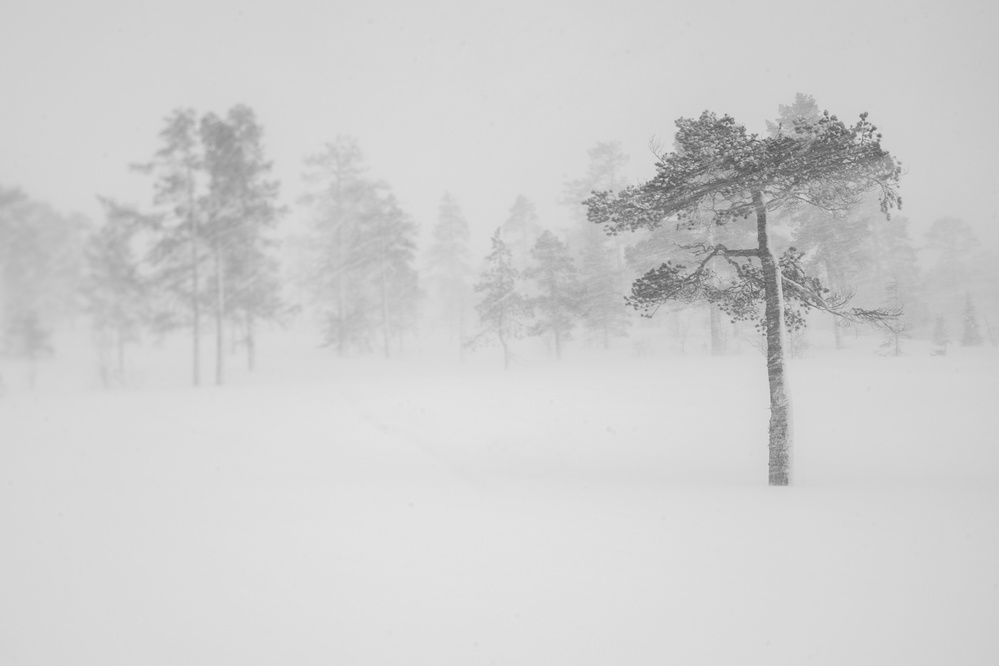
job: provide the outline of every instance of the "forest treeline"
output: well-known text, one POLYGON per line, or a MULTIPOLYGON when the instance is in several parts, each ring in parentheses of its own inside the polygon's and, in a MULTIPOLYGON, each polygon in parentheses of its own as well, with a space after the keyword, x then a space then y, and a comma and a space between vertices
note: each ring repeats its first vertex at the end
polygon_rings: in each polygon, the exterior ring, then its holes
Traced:
MULTIPOLYGON (((316 340, 338 354, 376 353, 389 356, 409 337, 428 329, 445 332, 459 357, 484 344, 499 344, 506 364, 513 358, 512 341, 521 336, 540 336, 557 357, 572 338, 604 348, 647 323, 626 302, 635 279, 657 267, 688 261, 700 237, 667 220, 656 229, 610 234, 587 218, 586 200, 592 193, 625 189, 624 168, 629 159, 615 141, 593 145, 578 177, 551 194, 565 206, 559 220, 541 220, 532 200, 514 194, 484 258, 472 256, 469 225, 458 197, 444 192, 426 238, 386 182, 370 177, 360 145, 351 137, 338 137, 305 159, 306 196, 288 206, 265 150, 264 131, 252 108, 239 105, 220 115, 179 108, 165 118, 156 152, 145 162, 128 166, 148 178, 151 195, 141 206, 101 198, 105 218, 97 221, 59 212, 14 187, 0 186, 0 340, 4 355, 34 363, 54 353, 54 331, 72 321, 85 320, 91 328, 103 384, 114 385, 124 373, 128 346, 170 333, 190 336, 191 380, 222 382, 237 347, 247 368, 254 368, 260 325, 307 317, 316 323, 316 340), (293 214, 308 222, 301 233, 287 234, 281 228, 293 214)), ((931 337, 940 354, 951 344, 996 344, 995 314, 999 311, 999 273, 995 256, 983 248, 967 222, 952 218, 936 219, 921 238, 912 238, 904 216, 885 221, 876 200, 862 200, 846 212, 801 206, 775 215, 772 229, 777 253, 793 257, 833 298, 892 313, 882 329, 884 353, 902 354, 911 336, 931 337)), ((702 326, 712 354, 725 354, 736 331, 728 314, 716 306, 687 304, 681 298, 656 316, 672 323, 661 332, 684 342, 692 326, 702 326)), ((768 125, 769 134, 820 114, 813 98, 801 94, 768 125)), ((732 224, 710 231, 711 247, 737 247, 753 233, 752 225, 732 224)), ((839 348, 850 325, 827 315, 812 314, 811 326, 827 327, 839 348)), ((791 315, 792 343, 802 344, 804 318, 791 315)))

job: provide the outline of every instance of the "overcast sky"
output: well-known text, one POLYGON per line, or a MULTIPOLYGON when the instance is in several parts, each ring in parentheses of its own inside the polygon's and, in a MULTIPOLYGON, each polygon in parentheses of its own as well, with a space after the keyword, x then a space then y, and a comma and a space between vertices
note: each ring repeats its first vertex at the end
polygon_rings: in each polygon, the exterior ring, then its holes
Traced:
POLYGON ((75 1, 5 0, 0 25, 0 185, 19 187, 65 211, 80 211, 100 221, 97 194, 139 204, 149 202, 148 178, 129 172, 128 165, 151 157, 165 116, 179 106, 222 114, 238 102, 255 109, 288 204, 299 195, 303 158, 340 134, 357 136, 373 175, 385 178, 426 233, 433 225, 440 196, 450 190, 482 237, 502 222, 518 193, 535 200, 547 226, 563 225, 562 185, 586 171, 588 150, 598 141, 619 140, 631 158, 627 175, 635 181, 653 175, 650 138, 672 139, 675 119, 708 110, 730 114, 755 132, 798 92, 814 95, 820 106, 851 122, 864 110, 884 133, 884 145, 904 162, 903 211, 918 232, 938 216, 964 217, 990 244, 999 240, 996 207, 999 143, 994 119, 999 59, 997 3, 981 0, 792 2, 516 0, 488 2, 434 0, 408 1, 99 0, 75 1))

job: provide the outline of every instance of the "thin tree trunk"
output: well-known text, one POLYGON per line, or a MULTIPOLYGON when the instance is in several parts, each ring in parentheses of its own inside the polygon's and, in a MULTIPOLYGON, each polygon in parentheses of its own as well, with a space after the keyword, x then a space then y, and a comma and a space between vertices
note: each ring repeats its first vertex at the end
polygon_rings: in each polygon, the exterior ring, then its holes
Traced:
POLYGON ((390 331, 388 309, 387 286, 386 281, 385 268, 383 265, 380 277, 381 307, 384 347, 384 354, 385 358, 389 358, 390 354, 390 331))
POLYGON ((346 307, 346 281, 347 277, 345 268, 346 258, 346 254, 344 244, 344 231, 343 227, 344 223, 341 217, 337 233, 338 243, 338 265, 337 269, 339 273, 337 280, 337 314, 338 318, 337 341, 337 354, 340 358, 344 355, 345 347, 346 319, 345 313, 346 307))
POLYGON ((765 289, 765 311, 767 346, 767 361, 770 397, 771 415, 769 426, 769 485, 785 486, 791 483, 793 443, 790 415, 790 401, 785 370, 785 336, 783 292, 779 264, 769 244, 766 209, 761 192, 753 192, 753 201, 757 217, 758 242, 765 289))
POLYGON ((507 343, 503 334, 504 325, 504 321, 501 317, 497 330, 497 334, 503 351, 504 363, 504 369, 509 370, 509 360, 510 362, 508 347, 507 343))
POLYGON ((215 252, 216 302, 216 385, 224 385, 224 361, 225 357, 224 334, 224 320, 225 298, 221 250, 217 248, 215 252))
POLYGON ((196 215, 194 210, 193 175, 189 167, 187 171, 188 183, 188 222, 190 234, 191 273, 192 287, 191 295, 192 323, 193 386, 199 386, 201 382, 200 377, 200 319, 199 294, 199 264, 197 246, 198 229, 196 215))
POLYGON ((464 362, 465 358, 465 345, 464 340, 465 336, 464 309, 464 304, 461 299, 459 299, 458 308, 458 335, 459 357, 459 362, 464 362))
POLYGON ((247 312, 246 331, 247 358, 248 366, 248 370, 252 373, 255 369, 256 362, 255 331, 255 321, 252 312, 247 312))
POLYGON ((120 380, 124 381, 125 371, 125 338, 120 328, 116 332, 117 369, 117 372, 120 380))

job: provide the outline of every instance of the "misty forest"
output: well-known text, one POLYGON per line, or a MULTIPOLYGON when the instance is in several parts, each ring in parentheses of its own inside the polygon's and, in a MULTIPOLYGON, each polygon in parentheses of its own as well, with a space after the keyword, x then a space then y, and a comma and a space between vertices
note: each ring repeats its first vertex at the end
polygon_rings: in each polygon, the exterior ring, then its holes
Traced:
POLYGON ((130 199, 99 191, 101 219, 59 209, 13 183, 0 183, 0 518, 7 573, 0 576, 0 661, 7 663, 497 663, 959 663, 988 663, 999 656, 996 400, 999 362, 999 254, 975 234, 974 220, 907 218, 905 152, 867 116, 841 118, 807 93, 775 102, 769 119, 734 118, 715 108, 663 128, 644 154, 627 154, 616 138, 578 147, 575 173, 546 185, 546 204, 496 182, 509 204, 481 220, 466 214, 460 188, 439 192, 436 216, 416 216, 353 136, 318 137, 290 197, 275 169, 268 120, 251 107, 164 109, 155 151, 119 168, 142 181, 146 195, 130 199))

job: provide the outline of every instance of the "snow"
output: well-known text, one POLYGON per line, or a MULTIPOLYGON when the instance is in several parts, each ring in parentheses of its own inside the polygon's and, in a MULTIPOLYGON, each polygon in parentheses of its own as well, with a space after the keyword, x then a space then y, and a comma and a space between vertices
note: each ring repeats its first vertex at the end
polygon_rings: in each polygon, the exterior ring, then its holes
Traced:
POLYGON ((503 373, 499 359, 479 353, 466 363, 429 363, 416 353, 394 361, 330 359, 316 351, 285 375, 263 346, 259 378, 232 370, 233 386, 183 388, 185 365, 176 363, 171 381, 120 391, 10 390, 0 401, 0 664, 190 665, 315 664, 995 664, 999 659, 999 520, 999 358, 991 349, 945 357, 820 353, 791 363, 797 473, 794 487, 769 489, 766 485, 767 376, 759 354, 720 358, 579 353, 567 362, 526 361, 503 373))

